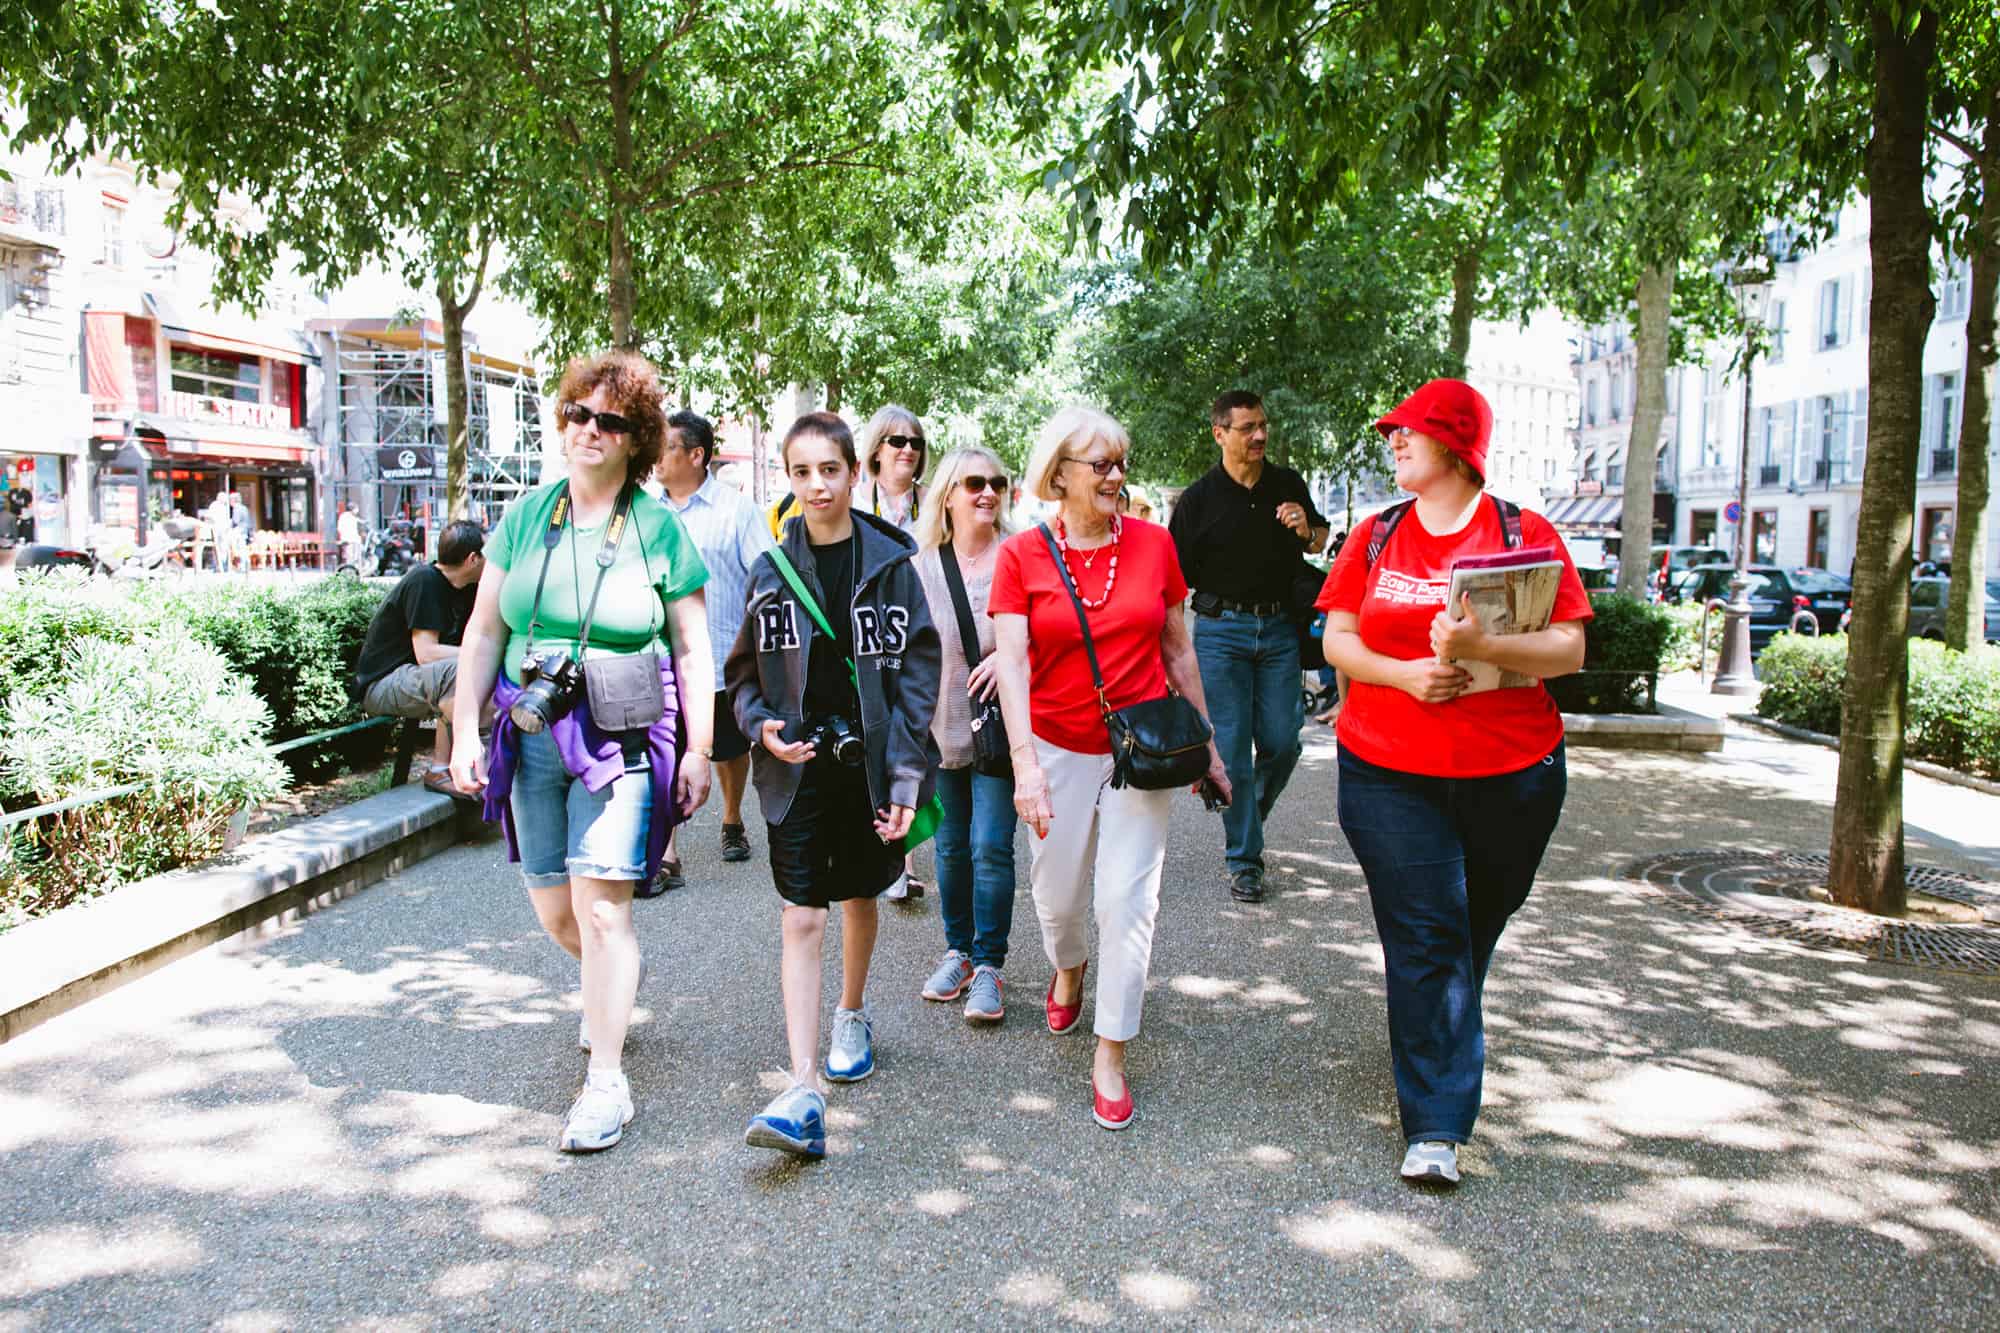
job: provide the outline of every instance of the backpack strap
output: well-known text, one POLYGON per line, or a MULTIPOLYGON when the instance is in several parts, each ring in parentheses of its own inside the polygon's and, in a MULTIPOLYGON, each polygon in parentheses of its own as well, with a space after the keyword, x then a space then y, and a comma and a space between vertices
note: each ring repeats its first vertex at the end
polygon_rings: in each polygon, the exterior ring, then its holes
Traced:
POLYGON ((1415 502, 1411 499, 1402 501, 1380 512, 1375 516, 1365 554, 1365 565, 1370 568, 1377 562, 1389 539, 1415 502))
POLYGON ((1503 498, 1489 493, 1489 497, 1494 501, 1503 530, 1504 542, 1507 549, 1520 549, 1524 540, 1519 506, 1503 498))

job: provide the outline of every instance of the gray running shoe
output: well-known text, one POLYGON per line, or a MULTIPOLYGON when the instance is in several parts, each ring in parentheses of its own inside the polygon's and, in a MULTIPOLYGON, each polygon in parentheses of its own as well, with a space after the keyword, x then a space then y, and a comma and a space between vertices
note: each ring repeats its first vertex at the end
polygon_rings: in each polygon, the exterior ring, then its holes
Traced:
POLYGON ((1000 970, 989 965, 981 965, 975 969, 967 994, 964 1015, 968 1022, 981 1023, 998 1023, 1004 1017, 1003 982, 1000 970))
POLYGON ((922 989, 921 994, 925 1000, 943 1002, 957 999, 964 993, 968 982, 972 979, 973 969, 965 955, 956 950, 947 950, 937 968, 922 989))
POLYGON ((1443 1141, 1425 1141, 1410 1144, 1400 1170, 1401 1177, 1414 1181, 1456 1185, 1460 1179, 1457 1163, 1456 1145, 1443 1141))
POLYGON ((623 1127, 634 1118, 635 1109, 626 1077, 619 1071, 603 1072, 592 1071, 587 1076, 585 1085, 570 1109, 559 1143, 560 1151, 575 1153, 593 1152, 609 1148, 620 1142, 623 1127))
POLYGON ((875 1064, 872 1048, 872 1026, 865 1009, 838 1008, 835 1013, 831 1041, 824 1067, 825 1078, 838 1082, 855 1082, 866 1078, 873 1073, 875 1064))

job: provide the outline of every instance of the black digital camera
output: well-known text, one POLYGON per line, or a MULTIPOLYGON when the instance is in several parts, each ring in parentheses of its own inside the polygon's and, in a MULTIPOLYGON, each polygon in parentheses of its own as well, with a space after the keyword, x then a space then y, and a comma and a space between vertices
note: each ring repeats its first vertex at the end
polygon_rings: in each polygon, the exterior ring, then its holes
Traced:
POLYGON ((521 665, 523 689, 509 709, 510 717, 516 729, 526 734, 539 734, 568 713, 581 696, 584 684, 582 666, 567 653, 552 652, 538 658, 528 657, 521 665))
POLYGON ((859 734, 846 719, 838 716, 828 716, 818 720, 809 730, 805 739, 818 755, 828 757, 845 766, 859 767, 865 759, 865 746, 859 734))

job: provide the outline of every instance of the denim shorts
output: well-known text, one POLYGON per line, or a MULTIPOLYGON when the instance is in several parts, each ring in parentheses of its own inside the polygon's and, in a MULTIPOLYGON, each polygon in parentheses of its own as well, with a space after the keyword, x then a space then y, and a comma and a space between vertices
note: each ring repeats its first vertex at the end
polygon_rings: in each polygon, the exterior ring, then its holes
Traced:
POLYGON ((569 774, 550 734, 518 735, 520 749, 510 797, 523 881, 528 888, 560 887, 574 877, 637 881, 644 879, 651 800, 651 775, 646 754, 628 755, 626 771, 595 794, 569 774))

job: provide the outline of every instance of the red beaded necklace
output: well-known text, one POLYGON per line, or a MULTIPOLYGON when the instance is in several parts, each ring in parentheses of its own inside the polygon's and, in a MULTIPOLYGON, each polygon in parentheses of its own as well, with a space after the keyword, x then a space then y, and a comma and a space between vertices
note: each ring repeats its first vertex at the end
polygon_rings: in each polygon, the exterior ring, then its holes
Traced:
MULTIPOLYGON (((1095 600, 1083 596, 1080 583, 1072 569, 1072 580, 1076 585, 1079 599, 1086 610, 1100 609, 1107 605, 1114 588, 1118 565, 1121 524, 1119 517, 1114 515, 1111 522, 1110 560, 1107 569, 1107 578, 1103 594, 1095 600)), ((1071 552, 1066 536, 1066 525, 1059 515, 1054 521, 1054 531, 1059 549, 1067 566, 1071 552)), ((1108 548, 1094 548, 1088 552, 1080 552, 1085 570, 1090 568, 1098 551, 1108 548)))

